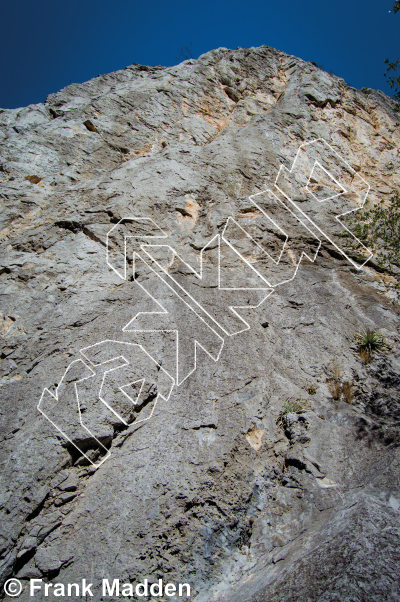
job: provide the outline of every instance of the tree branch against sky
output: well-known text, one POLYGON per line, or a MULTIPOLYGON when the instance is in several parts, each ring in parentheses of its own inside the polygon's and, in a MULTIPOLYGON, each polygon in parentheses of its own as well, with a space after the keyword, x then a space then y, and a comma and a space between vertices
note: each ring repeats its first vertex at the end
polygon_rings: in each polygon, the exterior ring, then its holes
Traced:
MULTIPOLYGON (((389 59, 385 59, 385 63, 389 66, 384 74, 390 87, 394 90, 394 98, 400 102, 400 76, 394 76, 388 77, 388 72, 396 71, 400 69, 400 57, 395 61, 390 63, 389 59)), ((397 0, 393 6, 391 12, 397 13, 400 9, 400 0, 397 0)))

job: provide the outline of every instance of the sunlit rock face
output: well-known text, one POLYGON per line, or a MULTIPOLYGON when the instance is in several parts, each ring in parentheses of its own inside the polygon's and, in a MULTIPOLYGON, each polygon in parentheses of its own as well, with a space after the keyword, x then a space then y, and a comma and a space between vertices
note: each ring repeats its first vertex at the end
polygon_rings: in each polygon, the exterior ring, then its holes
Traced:
POLYGON ((189 583, 195 602, 277 602, 351 600, 399 600, 399 530, 399 319, 389 280, 364 247, 348 248, 339 215, 388 198, 399 186, 400 119, 392 100, 379 91, 351 89, 343 80, 301 60, 265 46, 251 49, 219 49, 170 68, 133 66, 51 94, 43 105, 0 111, 1 251, 1 455, 0 520, 1 584, 15 576, 24 585, 20 600, 29 601, 29 578, 68 584, 86 579, 100 601, 102 580, 189 583), (357 352, 354 333, 367 327, 380 329, 389 347, 365 365, 357 352))

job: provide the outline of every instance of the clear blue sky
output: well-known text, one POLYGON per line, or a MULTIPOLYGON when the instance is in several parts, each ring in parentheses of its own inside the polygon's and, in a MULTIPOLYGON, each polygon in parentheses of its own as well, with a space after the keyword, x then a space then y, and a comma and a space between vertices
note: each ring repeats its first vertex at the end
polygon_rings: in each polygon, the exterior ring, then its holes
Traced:
POLYGON ((391 93, 384 79, 384 58, 395 59, 400 56, 400 14, 389 13, 395 0, 296 0, 229 0, 176 1, 100 0, 9 0, 3 3, 0 14, 0 46, 1 56, 0 85, 0 107, 14 108, 44 101, 47 95, 71 83, 82 82, 100 74, 123 68, 131 63, 172 65, 182 61, 178 58, 182 46, 188 45, 194 58, 211 49, 223 46, 229 48, 269 45, 318 64, 342 77, 353 87, 371 87, 391 93))

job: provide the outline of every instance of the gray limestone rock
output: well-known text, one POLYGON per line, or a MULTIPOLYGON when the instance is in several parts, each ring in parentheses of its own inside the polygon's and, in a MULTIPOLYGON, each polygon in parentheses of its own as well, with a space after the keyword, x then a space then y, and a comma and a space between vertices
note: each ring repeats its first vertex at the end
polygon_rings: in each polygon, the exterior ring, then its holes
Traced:
POLYGON ((0 112, 0 243, 1 311, 0 584, 15 576, 24 584, 20 600, 29 600, 28 583, 31 577, 68 584, 87 579, 101 601, 101 580, 188 582, 195 602, 254 602, 399 600, 399 381, 400 377, 399 316, 384 274, 372 263, 360 268, 356 254, 341 246, 339 214, 358 207, 367 194, 373 204, 400 187, 399 166, 400 133, 394 102, 380 92, 354 89, 313 65, 265 46, 233 51, 222 48, 169 68, 134 65, 50 95, 44 104, 0 112), (382 330, 391 347, 364 366, 355 348, 354 332, 367 326, 382 330), (333 399, 329 389, 334 368, 353 387, 354 403, 333 399), (343 183, 333 180, 321 153, 332 161, 332 170, 342 169, 343 183), (302 404, 302 411, 284 413, 287 399, 302 404), (348 195, 322 202, 339 192, 348 195))

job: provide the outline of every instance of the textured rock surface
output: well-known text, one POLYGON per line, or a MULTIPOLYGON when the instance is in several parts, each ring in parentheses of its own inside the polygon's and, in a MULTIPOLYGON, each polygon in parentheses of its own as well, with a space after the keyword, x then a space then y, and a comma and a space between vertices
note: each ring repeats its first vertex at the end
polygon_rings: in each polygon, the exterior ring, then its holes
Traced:
MULTIPOLYGON (((233 337, 227 336, 218 362, 198 348, 196 370, 154 407, 154 383, 146 388, 142 411, 155 410, 150 420, 126 426, 82 389, 82 409, 98 439, 112 453, 97 470, 77 452, 36 409, 44 387, 55 388, 81 349, 105 340, 143 343, 167 372, 176 358, 173 335, 137 335, 121 329, 150 304, 139 283, 163 303, 167 296, 159 278, 139 259, 125 282, 106 265, 106 234, 119 220, 130 216, 151 218, 169 235, 168 242, 189 264, 199 269, 200 250, 221 232, 230 216, 251 228, 256 217, 247 198, 273 184, 281 163, 290 168, 300 144, 324 138, 371 186, 370 201, 378 201, 400 186, 399 167, 400 130, 392 101, 380 92, 355 90, 311 64, 264 46, 258 49, 216 50, 172 68, 133 66, 50 95, 45 104, 0 112, 1 173, 1 402, 0 579, 36 577, 66 583, 86 578, 93 583, 98 601, 100 579, 188 581, 195 601, 245 602, 361 600, 399 600, 399 381, 400 377, 399 318, 385 283, 386 276, 370 267, 357 271, 325 239, 314 263, 304 259, 294 280, 280 286, 258 308, 240 310, 251 328, 233 337), (365 366, 355 351, 353 332, 364 326, 381 328, 392 348, 365 366), (335 364, 355 388, 354 404, 333 400, 328 387, 335 364), (287 398, 303 400, 306 410, 279 418, 287 398)), ((177 258, 169 258, 168 271, 206 301, 208 291, 177 258)), ((172 304, 165 328, 178 329, 183 339, 192 335, 191 320, 172 304)), ((239 287, 236 263, 227 253, 222 259, 221 275, 239 287)), ((77 434, 75 442, 96 462, 92 438, 77 434)), ((216 246, 209 246, 207 270, 215 268, 216 246)), ((271 250, 278 253, 282 240, 271 229, 271 250)), ((214 349, 223 334, 219 329, 206 343, 214 349)), ((219 321, 227 312, 217 302, 211 305, 219 321)), ((190 367, 192 348, 187 344, 181 359, 190 367)), ((20 599, 30 600, 26 587, 20 599)))

